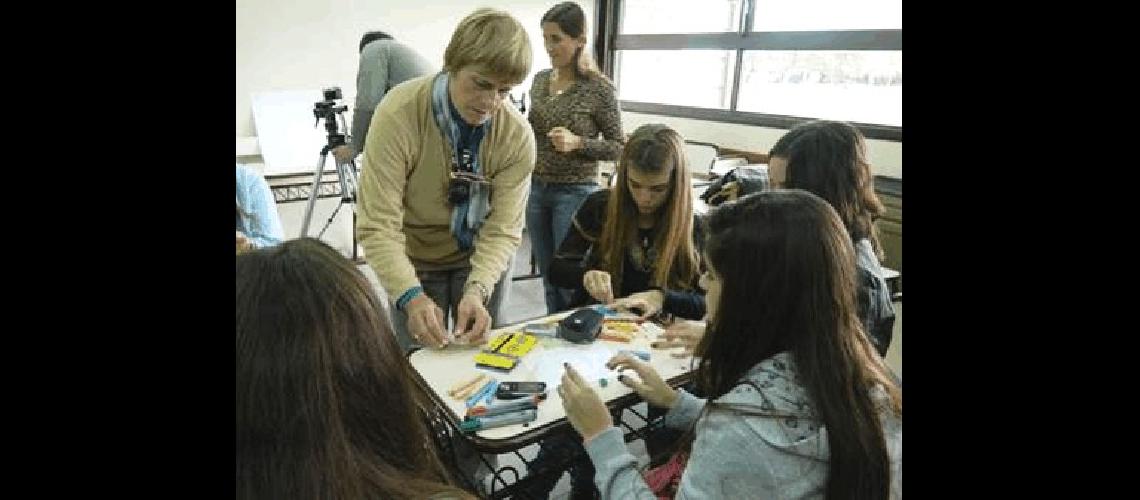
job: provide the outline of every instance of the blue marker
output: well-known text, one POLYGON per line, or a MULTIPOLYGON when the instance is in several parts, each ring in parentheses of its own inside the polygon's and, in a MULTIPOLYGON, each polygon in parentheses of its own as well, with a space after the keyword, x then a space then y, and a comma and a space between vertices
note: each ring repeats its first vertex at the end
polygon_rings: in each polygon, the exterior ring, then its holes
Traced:
POLYGON ((617 310, 606 306, 601 304, 596 304, 591 307, 597 312, 603 314, 603 316, 614 316, 618 314, 617 310))
POLYGON ((528 409, 526 410, 491 416, 479 417, 470 417, 464 420, 460 425, 461 431, 470 432, 517 424, 530 422, 537 419, 537 409, 528 409))
POLYGON ((618 354, 623 353, 635 356, 646 362, 650 361, 650 353, 646 351, 634 350, 621 350, 618 354))
POLYGON ((471 395, 466 401, 466 407, 470 408, 478 404, 478 402, 486 397, 488 393, 494 394, 494 388, 497 384, 496 380, 493 379, 487 382, 484 386, 471 395))
POLYGON ((496 379, 493 383, 492 387, 489 388, 486 394, 485 401, 486 404, 490 404, 495 395, 495 393, 499 385, 499 383, 496 379))

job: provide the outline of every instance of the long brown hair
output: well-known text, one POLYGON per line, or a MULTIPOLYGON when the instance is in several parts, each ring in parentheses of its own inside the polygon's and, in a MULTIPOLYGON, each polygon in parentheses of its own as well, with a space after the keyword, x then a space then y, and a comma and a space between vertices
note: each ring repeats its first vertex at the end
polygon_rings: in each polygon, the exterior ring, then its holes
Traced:
POLYGON ((653 173, 671 171, 670 192, 666 201, 659 210, 653 245, 658 251, 650 281, 651 285, 674 289, 691 289, 699 278, 700 268, 700 256, 696 250, 692 236, 693 227, 692 192, 689 168, 684 153, 682 136, 667 126, 659 124, 646 124, 635 130, 627 142, 615 170, 616 186, 612 188, 606 206, 606 223, 600 235, 597 250, 599 268, 610 273, 615 293, 620 293, 624 253, 636 239, 638 214, 637 207, 629 190, 626 172, 631 168, 653 173))
POLYGON ((890 486, 890 462, 883 430, 870 390, 881 386, 888 394, 891 412, 901 417, 901 393, 887 373, 887 368, 864 334, 856 312, 855 252, 836 211, 822 198, 803 190, 775 190, 750 195, 712 210, 709 221, 709 238, 706 245, 707 264, 723 285, 707 331, 693 353, 700 359, 697 380, 711 402, 732 390, 754 365, 783 351, 789 351, 818 418, 826 429, 830 456, 826 498, 887 498, 890 486))
POLYGON ((874 222, 885 213, 885 208, 875 192, 870 167, 866 157, 864 135, 850 123, 822 120, 814 120, 796 126, 783 135, 770 150, 770 156, 784 157, 788 161, 785 187, 808 190, 828 201, 837 212, 852 240, 869 239, 877 256, 882 259, 883 253, 874 222))
POLYGON ((459 496, 470 496, 452 486, 431 442, 429 431, 421 415, 409 365, 394 339, 385 310, 370 283, 348 260, 319 240, 305 237, 236 257, 236 317, 237 499, 316 498, 422 498, 434 492, 452 492, 459 496))
MULTIPOLYGON (((583 36, 586 28, 586 23, 584 11, 577 3, 568 1, 555 5, 544 14, 540 24, 549 22, 556 23, 565 34, 575 39, 583 36)), ((609 78, 599 71, 593 57, 582 47, 577 48, 573 57, 575 62, 574 67, 575 77, 579 79, 590 78, 610 82, 609 78)))

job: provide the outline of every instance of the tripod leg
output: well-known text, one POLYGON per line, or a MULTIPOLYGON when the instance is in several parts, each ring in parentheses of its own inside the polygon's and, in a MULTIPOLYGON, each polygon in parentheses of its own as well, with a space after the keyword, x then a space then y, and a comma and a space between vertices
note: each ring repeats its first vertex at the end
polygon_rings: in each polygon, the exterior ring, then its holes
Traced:
POLYGON ((344 166, 348 174, 347 178, 351 180, 351 203, 353 203, 352 212, 352 261, 358 262, 358 243, 356 231, 357 213, 356 209, 359 181, 359 177, 356 168, 355 159, 344 166))
POLYGON ((332 214, 324 226, 318 234, 317 238, 319 239, 322 238, 325 232, 331 224, 339 211, 346 201, 342 198, 342 199, 334 210, 332 214))
POLYGON ((355 185, 351 176, 351 171, 355 167, 350 163, 341 163, 337 162, 336 165, 337 176, 341 191, 341 197, 340 201, 322 229, 318 234, 318 238, 322 238, 325 232, 334 220, 337 214, 346 202, 352 203, 354 199, 354 195, 355 185))
POLYGON ((358 260, 358 242, 356 236, 356 207, 359 177, 356 170, 356 165, 354 160, 342 164, 338 164, 338 174, 342 191, 342 199, 341 203, 349 203, 353 204, 352 211, 352 237, 351 241, 352 249, 352 259, 354 262, 358 260))
POLYGON ((310 197, 308 201, 299 238, 307 236, 310 223, 314 207, 319 194, 319 188, 323 172, 324 164, 327 157, 327 151, 322 151, 318 164, 314 173, 314 177, 311 187, 310 197))

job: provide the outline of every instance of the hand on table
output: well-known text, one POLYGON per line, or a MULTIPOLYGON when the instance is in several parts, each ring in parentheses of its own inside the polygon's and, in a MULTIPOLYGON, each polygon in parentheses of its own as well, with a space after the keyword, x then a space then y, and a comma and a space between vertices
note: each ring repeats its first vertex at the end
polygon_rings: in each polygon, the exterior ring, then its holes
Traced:
POLYGON ((406 304, 405 309, 408 317, 407 326, 409 334, 418 342, 428 347, 440 349, 449 343, 445 329, 445 318, 443 312, 431 298, 421 293, 406 304))
POLYGON ((583 277, 583 285, 588 294, 595 300, 603 304, 613 303, 614 295, 612 288, 611 276, 608 272, 597 270, 588 270, 583 277))
POLYGON ((663 309, 664 293, 660 290, 646 290, 648 291, 638 292, 616 300, 610 306, 622 312, 630 312, 634 310, 640 310, 639 316, 641 320, 645 320, 658 314, 663 309))
POLYGON ((684 351, 671 354, 675 357, 686 357, 691 355, 694 349, 703 337, 706 329, 706 321, 680 320, 667 327, 663 334, 664 340, 653 342, 650 347, 657 349, 677 347, 685 347, 684 351))
POLYGON ((491 323, 491 318, 478 293, 465 293, 462 298, 457 308, 456 322, 453 333, 453 337, 456 344, 481 344, 491 323))

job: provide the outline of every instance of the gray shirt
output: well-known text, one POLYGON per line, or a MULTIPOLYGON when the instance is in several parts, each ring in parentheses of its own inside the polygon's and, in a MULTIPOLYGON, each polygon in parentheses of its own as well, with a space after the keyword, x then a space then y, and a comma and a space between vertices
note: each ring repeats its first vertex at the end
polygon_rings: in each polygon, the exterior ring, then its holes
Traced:
POLYGON ((428 61, 409 47, 392 39, 382 39, 368 43, 361 52, 357 80, 357 87, 351 133, 349 142, 354 154, 360 154, 363 150, 368 131, 375 109, 389 90, 402 82, 438 71, 428 61))
MULTIPOLYGON (((696 421, 695 438, 676 498, 701 499, 771 498, 790 499, 821 499, 825 498, 829 456, 826 430, 816 418, 805 388, 797 382, 792 358, 786 351, 759 363, 743 377, 761 389, 742 384, 715 401, 717 405, 702 416, 706 401, 681 390, 678 402, 665 417, 666 426, 686 429, 696 421), (733 412, 734 408, 754 412, 759 410, 771 416, 759 416, 733 412)), ((642 478, 635 458, 626 448, 620 429, 614 427, 605 431, 586 444, 587 451, 596 468, 595 482, 605 499, 656 499, 642 478)), ((902 422, 889 409, 886 393, 880 386, 871 391, 873 400, 882 408, 880 415, 891 463, 890 498, 901 498, 902 422)))

